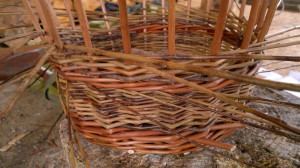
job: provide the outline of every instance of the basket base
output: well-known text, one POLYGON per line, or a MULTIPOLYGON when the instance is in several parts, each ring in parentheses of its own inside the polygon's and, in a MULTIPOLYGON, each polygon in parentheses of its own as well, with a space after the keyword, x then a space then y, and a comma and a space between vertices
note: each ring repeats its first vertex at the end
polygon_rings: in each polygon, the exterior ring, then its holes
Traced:
MULTIPOLYGON (((90 167, 106 167, 110 168, 115 167, 129 167, 133 168, 150 167, 160 167, 180 165, 186 165, 183 167, 215 167, 216 164, 212 154, 206 151, 200 152, 195 152, 189 153, 189 152, 182 154, 178 155, 170 154, 142 154, 142 153, 130 150, 121 150, 115 149, 111 147, 99 145, 92 143, 88 142, 87 139, 81 136, 78 136, 78 140, 84 151, 86 155, 87 161, 90 167), (130 153, 133 152, 133 154, 130 153)), ((72 165, 70 155, 70 148, 68 130, 68 123, 66 119, 61 122, 60 127, 60 136, 62 143, 63 148, 67 162, 69 167, 72 165)), ((86 168, 82 158, 80 156, 78 147, 73 140, 76 165, 75 168, 86 168)))

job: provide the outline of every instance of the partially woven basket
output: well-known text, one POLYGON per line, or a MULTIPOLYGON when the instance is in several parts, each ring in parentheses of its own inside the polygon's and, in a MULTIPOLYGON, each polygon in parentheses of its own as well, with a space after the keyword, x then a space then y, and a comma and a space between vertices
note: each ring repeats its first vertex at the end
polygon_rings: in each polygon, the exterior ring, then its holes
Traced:
MULTIPOLYGON (((61 49, 51 58, 51 63, 56 69, 58 73, 58 84, 64 107, 77 131, 90 142, 125 150, 132 150, 145 153, 171 153, 178 154, 202 149, 192 142, 232 150, 236 147, 220 141, 233 134, 237 128, 246 127, 231 117, 240 118, 242 116, 225 111, 228 109, 235 110, 234 106, 222 102, 208 94, 195 89, 194 85, 208 89, 214 93, 245 95, 249 93, 249 85, 213 76, 198 73, 182 68, 169 68, 169 63, 177 63, 183 66, 187 65, 228 71, 251 76, 258 70, 260 63, 252 59, 236 60, 217 59, 216 55, 239 48, 246 49, 253 42, 264 38, 265 32, 269 25, 261 25, 261 19, 257 19, 262 5, 260 1, 254 1, 249 22, 243 16, 243 10, 239 17, 229 10, 229 0, 222 0, 220 10, 198 9, 193 9, 189 0, 186 5, 176 4, 174 0, 154 2, 144 1, 138 2, 133 6, 127 6, 125 0, 118 0, 118 12, 109 12, 105 3, 101 0, 101 11, 85 11, 80 0, 74 0, 75 12, 69 1, 65 0, 65 9, 54 9, 48 1, 42 0, 36 3, 38 14, 47 33, 44 37, 44 41, 52 42, 61 49), (260 27, 259 31, 253 31, 255 25, 260 27), (80 26, 75 24, 79 21, 80 26)), ((271 3, 269 10, 274 8, 271 3)))

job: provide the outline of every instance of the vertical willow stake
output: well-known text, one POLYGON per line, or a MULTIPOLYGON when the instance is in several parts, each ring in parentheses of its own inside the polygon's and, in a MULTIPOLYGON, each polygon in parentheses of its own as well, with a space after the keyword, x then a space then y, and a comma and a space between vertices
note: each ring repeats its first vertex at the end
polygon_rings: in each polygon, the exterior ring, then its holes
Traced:
POLYGON ((213 39, 211 51, 211 55, 217 55, 219 52, 219 48, 220 50, 223 34, 223 32, 225 27, 227 15, 229 4, 230 0, 222 0, 220 10, 218 16, 217 24, 215 28, 214 38, 213 39))
MULTIPOLYGON (((89 24, 85 10, 83 5, 82 0, 74 0, 74 6, 77 13, 78 18, 80 23, 81 30, 83 37, 84 42, 87 47, 93 47, 93 46, 90 35, 89 30, 90 29, 89 24)), ((97 71, 97 68, 94 67, 90 69, 93 71, 97 71)), ((91 55, 89 52, 88 55, 91 55)), ((93 62, 95 61, 91 61, 89 62, 93 62)))
POLYGON ((84 42, 87 47, 93 47, 91 39, 89 32, 89 27, 90 29, 86 14, 84 10, 83 5, 81 0, 74 0, 74 4, 80 24, 81 29, 83 36, 84 42))
POLYGON ((239 15, 239 19, 243 19, 245 10, 246 2, 248 0, 242 0, 241 3, 240 11, 239 15))
POLYGON ((65 7, 67 12, 67 14, 69 18, 70 25, 73 30, 75 29, 75 24, 71 9, 70 7, 69 0, 63 0, 64 2, 65 7))
POLYGON ((175 0, 168 0, 168 54, 171 55, 175 55, 175 4, 176 6, 175 0))
POLYGON ((47 2, 49 1, 43 0, 39 0, 40 8, 41 6, 42 13, 40 13, 40 15, 44 15, 45 21, 49 27, 48 26, 49 30, 48 34, 49 33, 50 33, 52 38, 53 38, 54 44, 60 49, 64 48, 63 47, 63 44, 61 40, 57 29, 55 28, 60 24, 57 21, 56 15, 53 10, 52 6, 47 2))
POLYGON ((256 24, 256 22, 259 12, 260 6, 262 1, 260 0, 254 0, 251 8, 249 20, 247 24, 246 30, 244 34, 244 38, 241 47, 243 49, 245 49, 249 47, 250 43, 253 33, 254 28, 256 24))
POLYGON ((118 0, 119 9, 120 17, 121 31, 122 35, 123 45, 124 53, 130 54, 131 52, 130 33, 129 35, 128 20, 127 7, 126 0, 118 0))
MULTIPOLYGON (((29 13, 29 17, 30 17, 32 24, 33 22, 34 28, 35 28, 37 32, 42 33, 43 33, 43 29, 42 31, 40 24, 39 26, 38 20, 32 9, 30 4, 28 0, 22 0, 23 2, 24 7, 27 11, 29 13)), ((44 41, 46 41, 45 37, 43 36, 45 35, 41 36, 41 40, 44 41)))
POLYGON ((277 3, 278 5, 279 0, 272 0, 267 13, 264 23, 263 23, 261 31, 258 37, 258 42, 262 42, 267 34, 271 25, 273 18, 277 8, 277 3))

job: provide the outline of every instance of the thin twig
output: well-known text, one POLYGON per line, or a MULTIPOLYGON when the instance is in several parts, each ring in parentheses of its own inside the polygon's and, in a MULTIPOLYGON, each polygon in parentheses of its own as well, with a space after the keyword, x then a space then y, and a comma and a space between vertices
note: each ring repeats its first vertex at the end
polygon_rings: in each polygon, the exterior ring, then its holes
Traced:
POLYGON ((4 117, 10 110, 13 106, 16 101, 23 92, 27 87, 29 83, 39 70, 42 65, 47 61, 49 57, 55 49, 55 47, 53 44, 48 50, 41 58, 37 64, 23 81, 13 96, 6 105, 3 111, 1 112, 0 113, 0 118, 4 117))
POLYGON ((44 71, 43 70, 42 74, 37 77, 27 88, 29 88, 37 82, 40 78, 44 76, 44 75, 50 67, 52 65, 48 65, 44 71))
POLYGON ((61 112, 61 113, 52 125, 48 132, 47 133, 44 139, 46 142, 48 138, 53 130, 57 123, 63 115, 64 113, 65 112, 61 112))
POLYGON ((257 74, 262 73, 272 72, 275 71, 285 69, 296 67, 299 67, 300 65, 289 65, 291 66, 287 66, 273 69, 269 70, 261 71, 262 72, 257 72, 257 74))
POLYGON ((293 27, 292 27, 282 30, 278 32, 273 33, 266 36, 265 39, 266 39, 279 35, 286 33, 290 31, 291 31, 295 30, 300 29, 300 25, 298 25, 293 27))

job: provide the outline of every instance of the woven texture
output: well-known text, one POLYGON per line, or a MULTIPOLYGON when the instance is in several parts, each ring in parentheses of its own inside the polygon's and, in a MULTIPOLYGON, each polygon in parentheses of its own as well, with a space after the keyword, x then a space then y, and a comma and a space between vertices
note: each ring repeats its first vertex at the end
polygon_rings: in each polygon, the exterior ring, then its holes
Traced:
POLYGON ((182 69, 168 68, 163 64, 149 64, 143 61, 158 59, 183 65, 229 71, 233 73, 251 76, 257 71, 260 65, 258 61, 251 59, 237 60, 213 59, 202 59, 201 55, 216 55, 240 48, 244 48, 257 39, 257 33, 252 31, 248 36, 249 26, 246 19, 237 17, 233 12, 229 11, 229 1, 222 2, 220 10, 195 9, 191 8, 190 0, 186 5, 179 5, 173 1, 157 4, 153 2, 138 2, 131 6, 127 6, 124 0, 118 1, 118 11, 110 11, 102 1, 102 10, 98 11, 85 11, 80 0, 74 0, 75 11, 71 11, 72 4, 65 0, 66 7, 62 12, 56 11, 46 0, 38 3, 44 11, 38 11, 44 26, 53 35, 44 39, 54 42, 58 48, 57 53, 51 57, 51 63, 58 72, 58 85, 63 105, 77 131, 92 143, 109 146, 124 150, 133 150, 145 153, 173 153, 177 154, 203 149, 194 143, 232 150, 236 147, 220 141, 233 134, 237 128, 246 127, 232 118, 241 118, 234 106, 220 101, 211 95, 195 89, 194 85, 207 89, 212 93, 221 93, 231 95, 248 95, 250 84, 242 84, 231 80, 182 69), (116 56, 126 56, 121 53, 128 54, 140 61, 120 59, 116 56), (97 49, 97 51, 77 49, 71 46, 84 46, 97 49), (75 25, 78 19, 80 25, 75 25), (47 22, 43 22, 43 16, 47 22))

